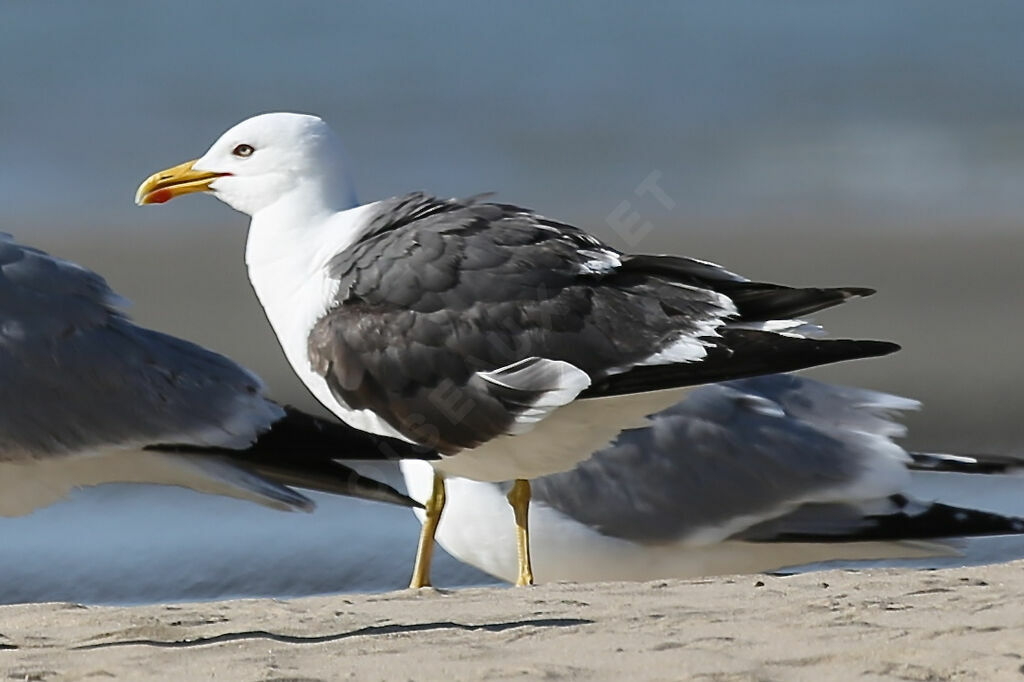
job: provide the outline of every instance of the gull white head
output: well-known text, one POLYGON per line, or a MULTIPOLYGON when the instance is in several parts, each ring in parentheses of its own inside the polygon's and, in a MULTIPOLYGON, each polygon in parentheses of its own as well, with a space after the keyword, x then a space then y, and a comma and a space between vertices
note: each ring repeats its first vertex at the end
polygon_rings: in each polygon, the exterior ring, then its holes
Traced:
POLYGON ((291 113, 268 113, 249 118, 228 130, 199 158, 154 174, 139 186, 135 199, 138 204, 163 203, 179 195, 197 192, 210 192, 237 210, 251 216, 281 201, 301 202, 307 211, 339 211, 355 206, 354 191, 346 169, 344 149, 339 139, 323 120, 315 116, 291 113))

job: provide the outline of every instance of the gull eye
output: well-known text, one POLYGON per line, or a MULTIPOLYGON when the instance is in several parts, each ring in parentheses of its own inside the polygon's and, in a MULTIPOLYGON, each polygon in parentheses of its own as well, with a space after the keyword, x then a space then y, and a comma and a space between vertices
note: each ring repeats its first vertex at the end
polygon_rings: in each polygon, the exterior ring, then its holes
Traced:
POLYGON ((247 144, 239 144, 232 150, 232 154, 238 157, 242 157, 243 158, 251 156, 255 150, 251 145, 247 144))

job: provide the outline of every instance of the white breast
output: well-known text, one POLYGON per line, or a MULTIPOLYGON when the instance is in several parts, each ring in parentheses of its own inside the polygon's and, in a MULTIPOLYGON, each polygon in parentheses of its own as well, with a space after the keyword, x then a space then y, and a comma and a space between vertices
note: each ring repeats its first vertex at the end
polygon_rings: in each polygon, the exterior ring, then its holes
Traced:
POLYGON ((308 353, 308 334, 334 302, 338 283, 329 277, 326 268, 331 258, 357 240, 374 205, 370 204, 335 214, 322 222, 282 219, 282 212, 273 207, 254 216, 250 226, 246 248, 246 262, 250 281, 293 370, 315 397, 336 416, 356 428, 373 433, 408 440, 371 411, 351 409, 333 395, 324 378, 313 370, 308 353), (293 225, 301 225, 301 231, 293 225))

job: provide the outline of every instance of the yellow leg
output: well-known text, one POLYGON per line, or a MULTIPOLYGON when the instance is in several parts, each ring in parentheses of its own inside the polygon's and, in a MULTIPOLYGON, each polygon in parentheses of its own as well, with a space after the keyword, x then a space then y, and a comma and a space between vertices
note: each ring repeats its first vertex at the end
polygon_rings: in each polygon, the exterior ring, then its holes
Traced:
POLYGON ((434 475, 432 493, 425 505, 425 518, 422 528, 412 578, 409 587, 414 589, 431 586, 430 572, 434 543, 434 537, 445 503, 445 490, 444 479, 436 473, 434 475))
POLYGON ((514 511, 516 530, 519 571, 516 586, 528 586, 534 584, 530 552, 528 528, 528 513, 531 494, 530 481, 523 479, 517 479, 508 494, 507 498, 514 511))

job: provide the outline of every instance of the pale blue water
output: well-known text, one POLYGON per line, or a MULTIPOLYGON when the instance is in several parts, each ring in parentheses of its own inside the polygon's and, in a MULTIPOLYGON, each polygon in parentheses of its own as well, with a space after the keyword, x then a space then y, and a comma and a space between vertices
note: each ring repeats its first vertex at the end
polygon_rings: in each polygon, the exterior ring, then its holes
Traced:
MULTIPOLYGON (((5 4, 0 22, 0 201, 4 214, 39 224, 80 225, 82 211, 91 227, 132 226, 143 220, 130 204, 132 189, 160 162, 195 157, 228 125, 263 110, 303 110, 323 114, 345 135, 363 194, 372 198, 421 187, 452 195, 493 190, 548 211, 604 216, 654 169, 660 172, 682 218, 726 218, 756 213, 796 214, 841 208, 847 216, 1004 217, 1021 213, 1024 172, 1024 52, 1020 39, 1024 5, 990 1, 982 7, 949 0, 837 3, 787 2, 575 3, 522 2, 481 5, 468 2, 300 3, 184 0, 156 9, 143 3, 68 3, 44 1, 5 4)), ((206 202, 191 202, 176 213, 177 219, 218 216, 206 202)))
MULTIPOLYGON (((360 191, 368 199, 420 188, 460 195, 500 189, 500 197, 578 220, 614 240, 605 217, 625 200, 646 219, 698 230, 769 229, 796 218, 827 216, 828 230, 906 229, 981 230, 1024 213, 1024 4, 1003 1, 975 5, 949 0, 834 2, 547 3, 304 3, 184 0, 159 6, 125 2, 75 3, 38 1, 3 4, 0 29, 0 228, 71 258, 107 253, 87 261, 138 302, 138 317, 235 355, 269 378, 284 372, 269 339, 226 339, 259 314, 243 290, 238 251, 218 253, 217 267, 235 281, 235 299, 225 293, 216 314, 193 303, 212 299, 188 288, 210 256, 168 260, 156 286, 129 255, 165 251, 170 234, 200 249, 208 229, 242 221, 212 200, 175 202, 172 210, 140 211, 131 204, 135 186, 151 171, 198 155, 227 126, 256 112, 285 109, 322 113, 346 138, 360 191), (633 189, 654 171, 675 206, 669 211, 638 199, 633 189)), ((327 499, 313 516, 279 514, 241 503, 164 489, 119 487, 92 491, 24 519, 0 520, 0 600, 134 601, 402 587, 407 578, 417 524, 407 511, 327 499)), ((1019 555, 1019 544, 992 541, 972 546, 973 558, 1004 559, 1019 555)), ((1021 511, 1016 487, 997 493, 972 491, 967 498, 1021 511)), ((439 581, 459 585, 485 579, 448 561, 439 566, 439 581)), ((950 347, 941 368, 975 355, 970 341, 950 347)), ((926 306, 891 285, 897 303, 921 316, 926 306)), ((683 232, 661 234, 658 247, 686 251, 683 232)), ((957 397, 983 417, 994 409, 957 397)), ((985 437, 1004 442, 997 425, 988 423, 985 437)))
MULTIPOLYGON (((111 485, 78 491, 71 499, 20 518, 0 520, 0 532, 5 548, 0 555, 0 603, 58 600, 91 603, 129 603, 256 596, 292 596, 345 591, 380 591, 407 587, 420 525, 408 509, 313 494, 319 508, 313 513, 283 513, 247 503, 170 487, 111 485)), ((437 558, 435 575, 439 585, 454 586, 495 582, 488 577, 455 561, 442 552, 437 558)))
MULTIPOLYGON (((256 596, 292 596, 345 591, 376 591, 402 589, 408 584, 419 525, 411 512, 399 508, 315 495, 319 508, 312 514, 275 512, 243 502, 166 487, 113 485, 79 491, 72 499, 22 518, 0 520, 4 549, 0 554, 0 603, 61 600, 90 603, 129 603, 256 596)), ((1024 514, 1023 477, 952 476, 928 474, 916 477, 912 492, 924 499, 936 498, 1010 514, 1024 514)), ((966 540, 957 557, 899 562, 845 562, 811 567, 903 565, 925 567, 944 567, 1004 561, 1024 557, 1024 535, 966 540)), ((435 559, 434 584, 440 587, 492 584, 496 581, 440 553, 435 559)))

